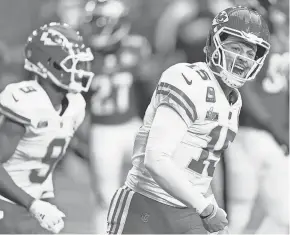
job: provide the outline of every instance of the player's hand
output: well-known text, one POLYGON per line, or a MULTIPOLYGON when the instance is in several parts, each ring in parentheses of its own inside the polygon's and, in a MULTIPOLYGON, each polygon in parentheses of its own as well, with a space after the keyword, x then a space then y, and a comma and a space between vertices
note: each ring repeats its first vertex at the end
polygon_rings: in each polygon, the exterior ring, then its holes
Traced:
POLYGON ((219 234, 230 234, 229 231, 228 226, 227 226, 221 231, 219 231, 219 234))
POLYGON ((40 200, 34 200, 32 204, 29 209, 30 213, 37 219, 42 227, 54 233, 59 233, 64 227, 64 222, 62 218, 66 215, 56 207, 56 206, 44 201, 40 200))
POLYGON ((228 221, 226 217, 227 215, 225 211, 217 206, 212 204, 210 204, 201 214, 200 216, 202 220, 203 225, 206 230, 211 233, 216 232, 223 231, 223 233, 226 233, 227 231, 228 221), (206 213, 203 213, 208 211, 212 211, 211 212, 204 214, 206 213))

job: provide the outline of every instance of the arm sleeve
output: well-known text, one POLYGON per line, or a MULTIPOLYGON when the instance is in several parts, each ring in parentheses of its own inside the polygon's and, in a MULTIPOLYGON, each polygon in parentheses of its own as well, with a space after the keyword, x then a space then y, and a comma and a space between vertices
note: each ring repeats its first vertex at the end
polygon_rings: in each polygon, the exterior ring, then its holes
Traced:
POLYGON ((160 186, 162 188, 178 200, 190 207, 196 208, 197 212, 200 213, 209 205, 210 201, 205 198, 197 187, 192 187, 192 184, 188 180, 186 172, 181 169, 172 159, 171 156, 174 156, 176 147, 182 140, 187 130, 187 126, 180 116, 173 110, 170 107, 161 105, 158 109, 154 118, 151 128, 147 144, 145 156, 145 164, 146 168, 150 173, 153 178, 160 186))
POLYGON ((165 105, 170 107, 175 110, 178 115, 182 118, 188 127, 196 121, 197 115, 196 107, 193 100, 191 96, 193 91, 183 80, 182 76, 184 76, 180 69, 181 65, 175 65, 163 72, 163 73, 156 89, 155 96, 155 104, 157 107, 161 105, 165 105))
POLYGON ((187 130, 187 126, 185 122, 175 110, 170 107, 166 105, 161 105, 157 110, 156 114, 153 121, 150 132, 146 150, 151 151, 156 151, 165 153, 167 155, 172 155, 176 147, 181 141, 183 137, 187 130))

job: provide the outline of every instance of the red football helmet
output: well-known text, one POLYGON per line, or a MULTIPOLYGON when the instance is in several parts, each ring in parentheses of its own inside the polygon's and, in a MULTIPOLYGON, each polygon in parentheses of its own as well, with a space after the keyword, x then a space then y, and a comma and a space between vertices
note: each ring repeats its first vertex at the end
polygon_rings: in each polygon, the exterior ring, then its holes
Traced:
POLYGON ((87 38, 92 49, 100 50, 104 50, 108 49, 117 44, 130 32, 131 25, 128 19, 128 9, 124 3, 119 0, 89 0, 85 6, 85 13, 84 22, 81 27, 83 35, 87 38))
POLYGON ((260 70, 270 49, 269 36, 269 30, 265 21, 259 13, 246 7, 232 7, 220 12, 213 20, 211 29, 209 33, 205 49, 207 63, 213 69, 214 73, 221 77, 224 83, 229 86, 235 88, 239 88, 248 80, 254 79, 257 74, 260 70), (235 61, 242 55, 236 53, 227 51, 223 46, 223 41, 230 35, 232 35, 240 38, 250 43, 257 45, 257 51, 253 61, 253 65, 245 77, 241 77, 237 74, 232 72, 235 65, 235 62, 234 62, 229 71, 227 68, 227 63, 225 53, 226 51, 235 55, 235 61))
POLYGON ((90 70, 90 62, 94 58, 90 49, 84 45, 82 37, 76 31, 66 24, 54 23, 50 23, 49 25, 45 25, 34 31, 28 39, 25 49, 25 63, 24 68, 29 71, 31 71, 39 75, 43 78, 48 78, 57 86, 69 91, 76 92, 88 91, 90 85, 94 74, 90 70))

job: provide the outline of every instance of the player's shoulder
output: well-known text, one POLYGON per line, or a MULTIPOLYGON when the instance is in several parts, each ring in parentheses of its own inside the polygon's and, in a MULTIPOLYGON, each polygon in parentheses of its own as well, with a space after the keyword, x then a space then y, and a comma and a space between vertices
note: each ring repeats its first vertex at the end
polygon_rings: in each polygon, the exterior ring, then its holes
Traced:
POLYGON ((39 102, 34 101, 39 101, 39 93, 40 91, 38 83, 35 81, 21 81, 23 82, 12 83, 6 86, 4 90, 0 94, 0 111, 3 115, 23 124, 30 124, 31 120, 34 109, 39 102))
POLYGON ((159 82, 160 85, 165 83, 176 87, 185 91, 192 92, 193 90, 198 91, 200 92, 203 88, 207 87, 211 82, 211 79, 210 72, 207 67, 204 63, 199 62, 199 63, 190 64, 188 63, 179 63, 172 66, 165 70, 162 74, 161 78, 159 82))
POLYGON ((29 81, 24 81, 12 83, 8 84, 1 93, 2 94, 18 93, 22 93, 20 92, 27 94, 27 93, 31 93, 38 90, 40 88, 38 88, 39 86, 35 80, 31 80, 29 81))
POLYGON ((201 105, 205 99, 207 86, 210 81, 210 78, 207 78, 206 72, 202 73, 199 67, 203 67, 203 65, 198 63, 194 64, 184 63, 179 63, 170 67, 163 72, 161 77, 159 81, 155 92, 155 96, 156 106, 164 104, 169 106, 173 108, 182 118, 189 127, 198 117, 198 111, 201 105), (199 68, 195 68, 194 65, 198 67, 199 68))
POLYGON ((24 81, 8 84, 0 94, 0 102, 8 102, 13 101, 12 103, 16 102, 19 105, 23 105, 24 103, 34 101, 32 102, 36 104, 38 102, 35 102, 35 98, 39 97, 40 93, 44 92, 40 89, 40 85, 36 82, 38 81, 24 81))
POLYGON ((86 102, 82 94, 80 93, 68 93, 67 95, 68 101, 72 103, 75 110, 84 110, 86 107, 86 102))
POLYGON ((32 81, 23 81, 15 83, 12 83, 6 86, 4 90, 1 92, 0 97, 0 103, 4 105, 21 106, 27 106, 31 107, 32 106, 36 107, 40 102, 42 97, 43 91, 40 86, 35 80, 30 80, 32 81), (37 100, 39 102, 34 102, 37 100))

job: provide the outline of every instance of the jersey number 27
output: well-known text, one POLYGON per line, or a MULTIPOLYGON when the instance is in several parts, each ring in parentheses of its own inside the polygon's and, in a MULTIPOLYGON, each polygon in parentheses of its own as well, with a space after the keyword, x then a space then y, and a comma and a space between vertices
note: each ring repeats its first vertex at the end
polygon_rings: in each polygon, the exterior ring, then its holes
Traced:
POLYGON ((92 114, 99 116, 104 116, 111 115, 115 113, 125 113, 129 109, 130 101, 130 91, 133 81, 133 75, 128 72, 121 72, 114 74, 110 75, 100 75, 95 77, 92 86, 92 90, 97 90, 95 94, 92 96, 91 100, 92 114))

